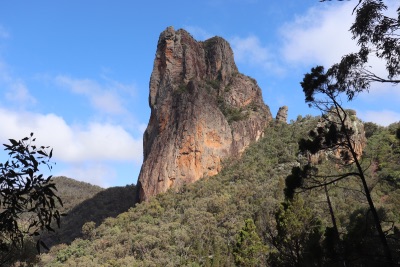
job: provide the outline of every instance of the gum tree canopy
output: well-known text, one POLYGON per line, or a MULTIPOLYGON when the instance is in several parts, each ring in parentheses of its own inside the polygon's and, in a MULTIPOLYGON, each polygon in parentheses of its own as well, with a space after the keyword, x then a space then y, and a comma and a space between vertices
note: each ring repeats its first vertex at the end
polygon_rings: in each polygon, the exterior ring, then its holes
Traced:
MULTIPOLYGON (((32 132, 29 137, 26 137, 19 141, 13 139, 9 139, 10 144, 4 144, 6 150, 10 158, 4 163, 0 163, 0 257, 0 263, 7 260, 7 255, 11 254, 13 250, 20 248, 23 244, 25 235, 36 236, 43 230, 52 230, 51 225, 54 220, 59 226, 61 215, 56 207, 57 202, 62 205, 62 200, 55 194, 56 186, 50 181, 51 176, 46 178, 41 174, 37 174, 40 165, 44 165, 50 169, 52 168, 50 160, 52 156, 52 150, 48 147, 42 146, 38 147, 34 145, 35 139, 32 132)), ((46 247, 43 242, 38 241, 37 246, 39 250, 39 245, 46 247)))
MULTIPOLYGON (((350 101, 357 93, 369 89, 371 83, 375 82, 395 84, 399 84, 400 66, 400 4, 396 11, 397 16, 391 17, 386 15, 388 7, 383 0, 360 0, 352 12, 355 14, 355 20, 350 29, 351 32, 359 47, 359 51, 355 53, 351 53, 343 56, 340 62, 332 66, 327 72, 332 80, 335 80, 336 86, 340 91, 345 92, 350 101), (373 72, 368 63, 370 58, 376 56, 384 61, 387 73, 385 77, 373 72)), ((320 1, 325 2, 326 0, 320 1)))

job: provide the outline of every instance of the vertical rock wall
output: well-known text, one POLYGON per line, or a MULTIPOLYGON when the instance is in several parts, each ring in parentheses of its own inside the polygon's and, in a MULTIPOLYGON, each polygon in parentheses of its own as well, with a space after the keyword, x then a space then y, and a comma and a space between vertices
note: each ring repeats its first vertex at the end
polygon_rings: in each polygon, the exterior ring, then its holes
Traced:
POLYGON ((228 156, 240 155, 247 146, 261 137, 265 128, 272 119, 269 108, 263 103, 261 91, 255 80, 239 73, 233 58, 233 53, 228 42, 217 36, 203 42, 198 42, 187 32, 183 30, 176 31, 170 27, 160 34, 154 65, 150 80, 150 88, 149 103, 151 110, 151 115, 149 123, 144 135, 144 160, 138 180, 139 198, 143 201, 170 188, 176 188, 185 183, 191 183, 205 176, 211 176, 217 174, 221 169, 221 161, 228 156))

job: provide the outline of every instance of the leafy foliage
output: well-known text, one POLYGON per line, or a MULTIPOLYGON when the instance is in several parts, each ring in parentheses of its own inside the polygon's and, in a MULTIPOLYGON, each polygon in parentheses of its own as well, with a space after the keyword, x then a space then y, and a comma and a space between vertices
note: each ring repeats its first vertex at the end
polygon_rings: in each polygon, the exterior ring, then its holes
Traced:
MULTIPOLYGON (((23 246, 24 239, 27 235, 31 236, 35 236, 39 235, 40 231, 46 230, 53 231, 52 224, 54 220, 59 226, 61 215, 57 208, 57 204, 62 204, 61 198, 57 196, 55 192, 56 188, 54 184, 50 182, 51 176, 46 178, 41 174, 37 174, 40 165, 44 165, 50 169, 52 168, 50 160, 52 156, 52 149, 44 146, 38 147, 34 145, 35 139, 32 132, 29 137, 24 138, 19 141, 9 138, 10 144, 4 144, 5 148, 11 158, 4 163, 0 163, 0 250, 2 263, 8 262, 12 256, 12 251, 23 246)), ((41 245, 47 247, 40 239, 37 246, 41 245)))
POLYGON ((371 83, 376 82, 398 84, 400 80, 396 78, 400 75, 400 42, 398 32, 400 28, 400 6, 397 10, 397 17, 389 17, 384 14, 388 7, 383 0, 360 0, 356 7, 354 8, 353 13, 355 13, 355 20, 350 29, 353 35, 353 39, 356 39, 360 51, 343 56, 340 62, 334 65, 327 71, 329 79, 341 92, 345 92, 350 100, 358 93, 369 89, 371 83), (371 70, 368 62, 372 55, 383 60, 386 64, 387 77, 379 76, 371 70))
POLYGON ((235 262, 237 266, 244 266, 248 267, 255 266, 260 266, 267 251, 267 247, 263 244, 257 232, 256 231, 256 227, 252 219, 247 219, 243 228, 241 229, 236 238, 236 243, 234 247, 233 252, 235 258, 235 262))
MULTIPOLYGON (((60 243, 61 239, 63 243, 70 244, 75 238, 81 238, 85 235, 84 226, 90 222, 96 225, 101 224, 106 218, 115 217, 119 214, 125 212, 135 205, 135 194, 136 190, 134 186, 116 187, 105 189, 95 186, 63 177, 58 177, 54 179, 61 196, 70 196, 70 193, 76 193, 72 198, 74 203, 68 203, 69 208, 63 211, 67 215, 61 219, 61 227, 53 232, 44 234, 43 239, 49 247, 60 243)), ((86 237, 91 236, 87 232, 86 237)))
MULTIPOLYGON (((348 112, 345 111, 340 103, 340 93, 346 91, 350 100, 349 91, 353 85, 339 83, 331 78, 332 72, 335 72, 335 66, 331 68, 325 73, 323 67, 319 66, 311 69, 311 73, 306 74, 301 85, 305 94, 305 100, 310 106, 314 106, 327 114, 323 116, 327 121, 328 129, 318 128, 317 133, 311 131, 309 134, 311 141, 307 140, 300 142, 300 149, 314 153, 322 151, 329 152, 329 150, 334 149, 340 153, 339 162, 344 168, 341 173, 330 175, 322 175, 318 174, 318 170, 312 173, 307 173, 308 180, 317 181, 316 185, 307 187, 310 189, 330 185, 339 181, 353 177, 360 179, 361 185, 370 209, 373 219, 386 259, 386 264, 395 265, 388 244, 385 234, 382 229, 381 220, 378 215, 375 205, 370 193, 371 189, 368 185, 365 173, 362 167, 355 149, 356 143, 352 138, 354 134, 353 128, 348 126, 348 112), (322 182, 314 178, 323 178, 322 182), (333 119, 328 118, 333 114, 333 119)), ((293 183, 293 179, 294 173, 291 174, 289 185, 302 186, 303 182, 293 183)), ((356 88, 363 90, 362 85, 356 85, 356 88)), ((294 190, 290 188, 286 191, 290 193, 294 190)), ((303 180, 301 176, 297 179, 303 180)), ((296 171, 301 174, 302 172, 296 171)))
POLYGON ((276 214, 276 234, 270 233, 270 237, 276 250, 269 255, 269 262, 271 266, 317 266, 322 264, 322 248, 321 244, 322 232, 321 222, 315 212, 308 207, 305 206, 304 200, 300 197, 296 196, 293 201, 286 201, 281 204, 276 214))

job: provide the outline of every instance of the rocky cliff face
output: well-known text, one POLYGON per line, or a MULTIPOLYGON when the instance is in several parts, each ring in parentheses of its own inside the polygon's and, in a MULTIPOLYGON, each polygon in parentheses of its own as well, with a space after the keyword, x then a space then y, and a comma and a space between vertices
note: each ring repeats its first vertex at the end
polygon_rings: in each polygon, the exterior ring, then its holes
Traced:
POLYGON ((138 180, 139 196, 141 201, 172 188, 178 187, 185 183, 191 183, 205 176, 211 176, 217 174, 221 169, 221 161, 228 156, 240 155, 249 144, 259 139, 268 123, 272 118, 269 108, 263 103, 261 91, 255 80, 238 72, 230 45, 223 39, 219 37, 214 37, 203 42, 198 42, 187 32, 183 30, 176 31, 170 27, 160 34, 152 75, 151 73, 149 102, 151 109, 151 115, 149 123, 144 135, 144 160, 138 180))

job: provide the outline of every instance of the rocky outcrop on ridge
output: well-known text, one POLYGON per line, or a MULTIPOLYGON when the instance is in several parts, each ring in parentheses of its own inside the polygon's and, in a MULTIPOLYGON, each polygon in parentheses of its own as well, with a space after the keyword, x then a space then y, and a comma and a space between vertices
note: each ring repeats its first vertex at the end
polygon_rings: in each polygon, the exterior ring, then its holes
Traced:
POLYGON ((278 122, 287 123, 288 109, 288 107, 287 106, 284 106, 280 107, 277 113, 276 117, 276 121, 278 122))
POLYGON ((203 177, 217 174, 221 169, 221 161, 228 156, 238 156, 253 142, 262 137, 264 129, 272 119, 269 108, 263 102, 260 88, 255 80, 238 72, 234 59, 232 50, 227 41, 219 37, 214 37, 203 42, 198 42, 187 32, 181 29, 176 31, 171 26, 160 34, 154 65, 150 80, 150 88, 149 103, 151 110, 151 115, 149 123, 144 135, 144 160, 138 180, 139 198, 143 201, 170 188, 178 188, 184 184, 193 182, 203 177))
MULTIPOLYGON (((356 115, 356 111, 347 109, 345 114, 340 110, 340 114, 342 118, 346 118, 344 122, 346 127, 351 133, 350 139, 354 150, 357 155, 360 159, 367 144, 367 140, 365 135, 364 124, 358 119, 356 115)), ((321 151, 315 154, 308 154, 308 160, 313 163, 318 163, 320 160, 329 158, 333 159, 344 160, 348 163, 352 161, 350 154, 347 149, 348 148, 341 147, 325 151, 321 151), (346 152, 348 156, 344 157, 343 156, 346 152)), ((332 109, 323 116, 318 123, 317 128, 314 132, 318 132, 318 128, 329 128, 329 123, 335 123, 340 128, 340 121, 338 117, 338 112, 332 109)))

